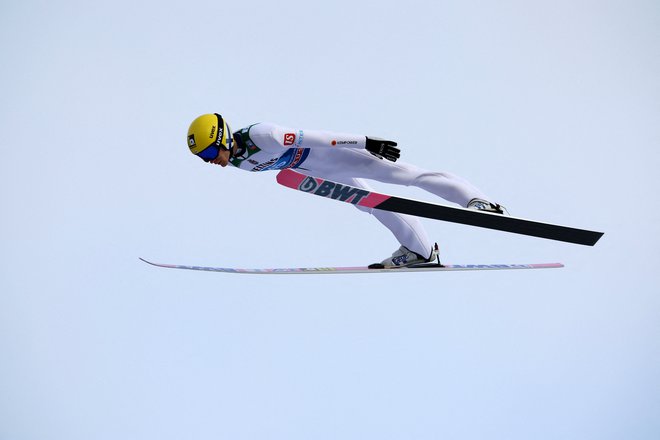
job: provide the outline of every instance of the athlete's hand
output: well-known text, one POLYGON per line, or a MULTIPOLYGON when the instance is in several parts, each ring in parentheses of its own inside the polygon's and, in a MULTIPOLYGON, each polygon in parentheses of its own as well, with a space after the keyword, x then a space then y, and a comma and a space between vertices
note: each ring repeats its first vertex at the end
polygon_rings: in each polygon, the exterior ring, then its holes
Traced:
POLYGON ((400 149, 396 148, 397 143, 393 141, 378 138, 374 138, 366 137, 366 144, 365 149, 377 157, 382 159, 384 158, 393 162, 400 158, 400 149))

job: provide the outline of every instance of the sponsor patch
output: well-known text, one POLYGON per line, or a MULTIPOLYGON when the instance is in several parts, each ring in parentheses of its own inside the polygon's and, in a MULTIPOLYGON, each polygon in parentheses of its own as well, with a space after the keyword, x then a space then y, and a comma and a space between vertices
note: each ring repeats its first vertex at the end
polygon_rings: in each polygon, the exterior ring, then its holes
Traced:
POLYGON ((361 189, 343 185, 329 181, 317 180, 312 177, 307 177, 299 184, 298 189, 304 192, 312 193, 317 195, 351 203, 357 205, 361 199, 369 195, 368 191, 361 189))
POLYGON ((332 146, 343 145, 356 145, 358 142, 354 140, 344 140, 342 141, 332 140, 331 144, 332 146))
POLYGON ((295 142, 296 137, 295 133, 288 133, 284 134, 284 145, 287 146, 293 145, 295 142))

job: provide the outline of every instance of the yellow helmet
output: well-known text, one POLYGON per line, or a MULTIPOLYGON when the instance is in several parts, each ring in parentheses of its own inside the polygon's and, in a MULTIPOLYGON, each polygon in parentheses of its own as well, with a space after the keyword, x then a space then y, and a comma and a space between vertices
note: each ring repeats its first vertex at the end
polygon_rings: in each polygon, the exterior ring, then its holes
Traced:
POLYGON ((191 152, 206 161, 210 161, 216 158, 221 150, 228 150, 230 153, 230 159, 233 154, 233 136, 229 126, 220 114, 215 113, 213 114, 205 114, 198 117, 192 122, 189 128, 187 138, 188 146, 191 152))

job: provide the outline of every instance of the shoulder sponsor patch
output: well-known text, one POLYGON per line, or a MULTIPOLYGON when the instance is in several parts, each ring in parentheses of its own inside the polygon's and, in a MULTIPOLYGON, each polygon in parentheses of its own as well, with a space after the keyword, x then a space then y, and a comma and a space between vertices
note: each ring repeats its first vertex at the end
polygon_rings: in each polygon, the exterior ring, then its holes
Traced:
POLYGON ((289 146, 294 144, 296 139, 296 137, 295 133, 287 133, 285 134, 284 135, 283 143, 285 146, 289 146))

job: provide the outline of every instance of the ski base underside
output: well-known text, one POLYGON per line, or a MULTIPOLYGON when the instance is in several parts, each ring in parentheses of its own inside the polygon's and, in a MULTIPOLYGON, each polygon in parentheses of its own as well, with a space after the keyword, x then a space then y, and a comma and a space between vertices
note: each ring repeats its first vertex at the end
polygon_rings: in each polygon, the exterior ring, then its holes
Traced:
POLYGON ((525 269, 539 269, 560 268, 565 266, 560 263, 526 264, 491 264, 441 265, 435 264, 419 265, 414 267, 386 268, 371 269, 367 267, 323 267, 289 268, 255 269, 213 267, 165 264, 156 263, 140 258, 144 262, 157 267, 212 272, 247 274, 349 274, 382 273, 437 272, 463 271, 502 270, 525 269))

